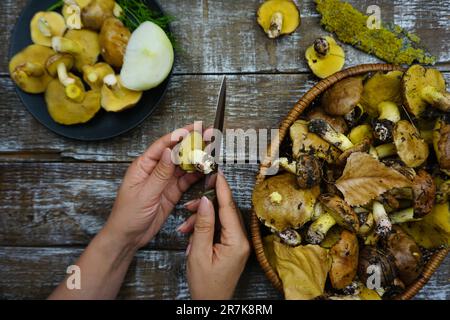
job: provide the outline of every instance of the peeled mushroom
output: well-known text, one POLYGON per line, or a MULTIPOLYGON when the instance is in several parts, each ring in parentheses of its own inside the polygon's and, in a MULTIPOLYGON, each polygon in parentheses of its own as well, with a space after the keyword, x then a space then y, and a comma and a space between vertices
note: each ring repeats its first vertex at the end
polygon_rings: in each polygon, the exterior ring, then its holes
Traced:
POLYGON ((28 93, 35 94, 43 93, 47 87, 52 78, 48 73, 45 67, 46 62, 55 52, 51 49, 47 47, 39 45, 31 45, 17 54, 12 58, 9 64, 9 71, 12 79, 22 90, 28 93))
POLYGON ((52 77, 56 77, 57 76, 61 83, 66 87, 70 85, 75 83, 74 79, 68 76, 68 72, 72 69, 74 63, 74 59, 72 55, 68 54, 63 54, 59 53, 50 57, 47 61, 46 66, 47 70, 52 77))
POLYGON ((57 36, 61 36, 65 33, 66 29, 66 25, 63 16, 55 12, 38 12, 33 17, 30 24, 31 34, 32 41, 36 44, 51 47, 52 37, 57 36))
POLYGON ((103 80, 107 75, 114 74, 114 71, 112 67, 106 63, 102 62, 93 65, 87 65, 83 67, 83 79, 92 89, 99 90, 102 88, 104 83, 103 80))
POLYGON ((121 82, 120 77, 113 74, 104 77, 104 84, 101 90, 101 104, 103 108, 107 111, 112 112, 117 112, 125 110, 134 106, 138 103, 142 96, 142 91, 133 91, 128 89, 123 86, 121 82))

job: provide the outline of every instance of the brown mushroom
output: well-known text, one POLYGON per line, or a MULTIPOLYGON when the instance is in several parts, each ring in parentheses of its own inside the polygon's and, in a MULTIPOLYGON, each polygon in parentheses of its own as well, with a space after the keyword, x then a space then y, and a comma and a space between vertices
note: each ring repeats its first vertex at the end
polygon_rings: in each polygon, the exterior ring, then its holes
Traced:
POLYGON ((380 289, 385 289, 393 285, 397 277, 397 273, 393 256, 388 252, 376 248, 372 246, 366 246, 361 249, 359 254, 358 277, 367 287, 372 288, 377 286, 375 285, 380 285, 377 291, 380 289))
POLYGON ((107 111, 112 112, 119 112, 130 108, 134 106, 138 103, 142 96, 143 92, 141 91, 133 91, 128 89, 123 86, 121 82, 120 77, 113 74, 104 77, 104 84, 101 91, 102 96, 101 103, 102 107, 107 111))
POLYGON ((360 102, 363 89, 363 85, 362 78, 358 77, 350 77, 342 80, 337 83, 323 94, 322 101, 322 106, 326 113, 337 116, 343 116, 353 111, 356 105, 360 102))
POLYGON ((87 6, 82 9, 81 16, 82 22, 84 27, 93 30, 97 31, 101 29, 103 24, 105 20, 114 16, 115 0, 92 0, 87 6))
POLYGON ((414 168, 418 167, 424 163, 427 159, 429 154, 429 150, 428 145, 420 136, 420 134, 417 130, 409 121, 405 120, 400 120, 396 125, 393 132, 393 138, 397 153, 401 160, 409 167, 414 168))
POLYGON ((315 156, 311 155, 304 154, 299 156, 296 164, 296 168, 297 182, 300 188, 305 189, 309 189, 315 186, 320 184, 322 176, 322 170, 321 165, 319 161, 315 156))
POLYGON ((359 249, 357 236, 353 233, 345 230, 341 232, 340 240, 330 249, 330 253, 332 260, 331 268, 329 273, 331 284, 335 289, 343 289, 351 284, 357 272, 359 249))
POLYGON ((321 119, 329 123, 333 128, 335 130, 340 133, 345 134, 347 133, 348 129, 347 123, 346 122, 343 117, 339 116, 331 116, 325 113, 322 109, 323 108, 316 108, 309 112, 306 117, 308 121, 315 119, 321 119))
POLYGON ((412 184, 414 208, 414 218, 421 218, 427 215, 432 211, 434 204, 436 192, 436 186, 432 177, 429 173, 424 170, 420 170, 415 177, 412 184))
POLYGON ((362 152, 366 153, 369 152, 371 145, 371 141, 368 139, 364 139, 364 140, 350 148, 344 151, 338 158, 336 162, 336 165, 341 167, 345 166, 347 160, 349 156, 353 153, 358 152, 362 152))
POLYGON ((39 12, 34 15, 31 21, 30 25, 31 35, 32 41, 36 44, 51 47, 52 41, 52 37, 57 36, 61 36, 65 33, 66 29, 66 25, 63 17, 59 13, 53 12, 39 12))
POLYGON ((444 172, 450 172, 450 125, 440 118, 436 123, 433 133, 433 144, 434 148, 439 164, 440 169, 444 172))
POLYGON ((101 49, 101 53, 104 60, 110 65, 116 68, 121 68, 123 64, 126 50, 128 42, 131 36, 131 31, 118 19, 113 17, 105 20, 101 29, 99 38, 101 49))
POLYGON ((22 90, 28 93, 35 94, 43 93, 46 90, 47 86, 52 79, 46 70, 45 66, 47 59, 55 53, 53 50, 47 47, 39 45, 30 45, 22 51, 16 54, 11 60, 9 64, 9 71, 12 79, 22 90))

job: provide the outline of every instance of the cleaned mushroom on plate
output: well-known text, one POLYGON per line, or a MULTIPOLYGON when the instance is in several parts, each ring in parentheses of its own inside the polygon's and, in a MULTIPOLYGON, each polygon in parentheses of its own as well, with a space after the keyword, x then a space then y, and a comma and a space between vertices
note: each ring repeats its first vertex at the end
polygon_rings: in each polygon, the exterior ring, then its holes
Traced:
POLYGON ((30 45, 12 58, 9 64, 9 70, 12 80, 24 91, 33 94, 37 94, 45 92, 47 86, 52 79, 46 70, 45 65, 49 57, 51 57, 55 52, 51 49, 47 47, 39 45, 30 45))
POLYGON ((104 84, 101 90, 101 104, 103 108, 107 111, 112 112, 119 112, 130 108, 134 106, 138 103, 142 96, 142 92, 130 90, 124 87, 121 81, 120 76, 116 76, 115 74, 111 74, 106 76, 103 80, 104 84))
POLYGON ((289 34, 294 32, 300 24, 300 15, 297 7, 293 1, 289 0, 269 0, 262 3, 257 12, 257 21, 269 38, 276 38, 284 34, 289 34))
POLYGON ((61 36, 65 33, 66 29, 66 25, 63 17, 59 13, 53 12, 37 12, 34 16, 30 24, 31 35, 32 41, 36 44, 51 47, 52 37, 57 36, 61 36))
POLYGON ((104 83, 103 80, 106 76, 115 73, 112 67, 106 63, 100 62, 94 65, 87 65, 83 67, 83 79, 92 89, 99 90, 102 88, 104 83))
POLYGON ((130 30, 118 19, 113 17, 105 20, 102 26, 99 38, 101 49, 101 54, 106 63, 116 68, 121 68, 123 64, 126 50, 131 34, 130 30))
POLYGON ((114 16, 115 0, 92 0, 88 5, 82 8, 81 15, 82 22, 84 27, 93 30, 97 31, 101 29, 104 22, 107 19, 114 16))
POLYGON ((72 69, 74 62, 73 56, 69 54, 65 54, 57 53, 49 58, 46 63, 47 70, 52 77, 56 77, 57 76, 61 83, 66 87, 75 83, 75 79, 68 76, 68 72, 72 69))

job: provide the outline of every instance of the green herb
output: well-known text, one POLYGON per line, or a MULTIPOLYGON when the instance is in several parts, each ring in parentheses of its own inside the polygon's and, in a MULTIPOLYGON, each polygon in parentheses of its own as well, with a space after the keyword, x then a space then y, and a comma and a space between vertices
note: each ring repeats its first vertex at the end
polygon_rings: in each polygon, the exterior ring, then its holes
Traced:
POLYGON ((64 6, 64 0, 60 0, 58 1, 46 10, 49 11, 54 11, 64 6))

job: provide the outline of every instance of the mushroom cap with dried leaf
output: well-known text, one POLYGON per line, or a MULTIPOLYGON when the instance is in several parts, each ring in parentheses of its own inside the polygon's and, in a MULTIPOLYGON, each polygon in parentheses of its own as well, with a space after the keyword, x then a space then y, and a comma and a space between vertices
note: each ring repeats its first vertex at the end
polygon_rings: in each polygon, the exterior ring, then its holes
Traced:
POLYGON ((288 228, 298 229, 311 219, 316 201, 320 191, 319 185, 309 189, 300 189, 297 185, 295 174, 285 173, 267 179, 255 186, 252 198, 255 212, 259 219, 268 227, 276 231, 281 232, 288 228), (271 198, 271 194, 276 192, 281 196, 281 201, 274 202, 271 198))
POLYGON ((84 66, 89 65, 94 65, 98 60, 101 51, 100 46, 99 39, 99 35, 93 31, 84 29, 82 30, 70 30, 66 33, 64 37, 77 43, 81 46, 82 50, 80 54, 75 54, 75 67, 77 71, 82 72, 84 66))
POLYGON ((418 167, 424 163, 427 159, 429 154, 429 148, 427 143, 421 137, 419 132, 409 121, 405 120, 400 120, 395 126, 393 132, 393 138, 397 153, 401 160, 409 167, 414 168, 418 167))
POLYGON ((34 15, 31 21, 30 25, 31 35, 32 41, 36 44, 51 47, 52 43, 52 36, 63 36, 66 30, 66 26, 65 21, 63 16, 56 12, 39 12, 34 15))

